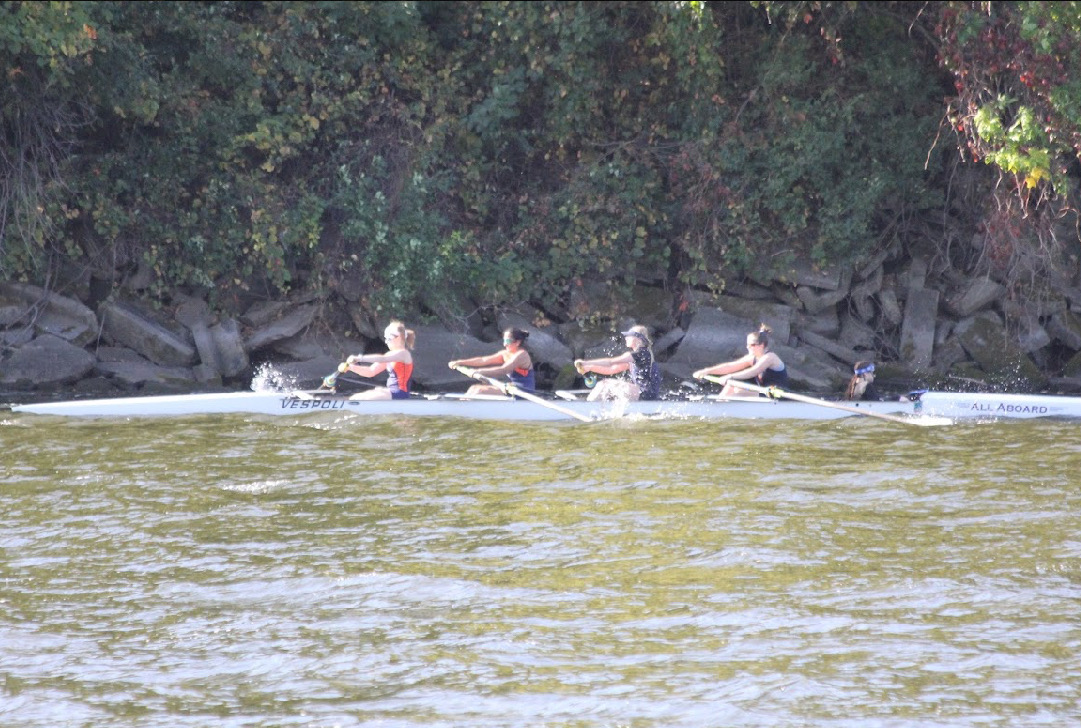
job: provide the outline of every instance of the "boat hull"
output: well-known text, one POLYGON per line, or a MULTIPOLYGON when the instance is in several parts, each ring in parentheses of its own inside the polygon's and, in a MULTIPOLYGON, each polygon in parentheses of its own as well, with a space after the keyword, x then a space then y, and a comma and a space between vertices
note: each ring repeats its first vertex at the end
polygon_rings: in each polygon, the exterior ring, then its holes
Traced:
MULTIPOLYGON (((853 416, 848 412, 799 403, 758 398, 681 400, 644 402, 597 402, 555 400, 550 408, 534 402, 500 397, 470 398, 450 396, 417 397, 406 400, 359 400, 346 395, 300 392, 237 392, 239 393, 175 395, 84 400, 18 405, 12 407, 13 412, 74 417, 132 417, 231 414, 254 414, 276 416, 293 416, 317 413, 347 413, 366 416, 427 416, 495 420, 540 421, 573 420, 568 411, 596 420, 625 416, 685 418, 733 418, 830 419, 853 416)), ((869 411, 897 414, 913 413, 912 403, 857 403, 859 408, 869 411)))
POLYGON ((240 392, 117 398, 16 405, 13 412, 74 417, 156 417, 231 414, 250 414, 274 416, 295 416, 319 413, 346 413, 364 416, 426 416, 515 421, 572 421, 571 411, 594 420, 628 416, 657 418, 752 419, 826 420, 870 414, 947 417, 951 419, 998 418, 1081 417, 1081 398, 1043 395, 926 392, 917 402, 844 402, 844 410, 801 402, 754 397, 723 400, 709 397, 690 400, 664 400, 651 402, 605 403, 555 400, 550 408, 534 402, 498 397, 476 399, 447 395, 385 401, 363 400, 340 394, 301 392, 240 392))
POLYGON ((915 412, 953 419, 992 419, 1081 418, 1081 397, 1055 395, 933 392, 922 393, 915 412))

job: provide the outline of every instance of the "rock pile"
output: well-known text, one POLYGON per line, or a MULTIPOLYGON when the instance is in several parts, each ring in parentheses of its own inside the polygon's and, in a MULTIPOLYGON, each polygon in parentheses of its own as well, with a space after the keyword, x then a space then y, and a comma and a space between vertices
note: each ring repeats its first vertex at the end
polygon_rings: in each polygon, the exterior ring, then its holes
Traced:
MULTIPOLYGON (((927 262, 915 258, 900 264, 883 256, 857 269, 796 268, 775 279, 731 283, 723 295, 671 295, 656 286, 641 286, 626 305, 623 320, 587 324, 584 316, 554 324, 538 311, 522 309, 445 325, 410 325, 417 333, 415 384, 420 391, 462 390, 468 383, 444 364, 449 360, 497 351, 502 328, 516 326, 530 331, 529 348, 538 367, 541 387, 569 387, 574 385, 573 358, 611 355, 623 349, 617 331, 632 323, 646 324, 654 333, 654 348, 669 383, 677 385, 696 369, 743 355, 745 336, 763 321, 774 329, 774 348, 789 367, 793 390, 839 392, 858 359, 874 359, 883 371, 940 382, 950 375, 969 385, 980 381, 1016 390, 1081 391, 1081 318, 1072 309, 1081 302, 1081 289, 1064 280, 1054 285, 1055 295, 1038 304, 1010 301, 1003 285, 985 277, 929 275, 927 262)), ((182 297, 167 314, 133 301, 105 300, 93 310, 80 301, 29 284, 0 283, 0 383, 8 393, 72 392, 104 395, 247 388, 258 364, 271 364, 288 387, 314 387, 350 353, 381 350, 381 323, 369 327, 355 314, 352 329, 335 334, 317 333, 321 312, 336 302, 314 298, 258 303, 234 318, 214 315, 203 300, 182 297)), ((574 310, 590 310, 590 292, 575 291, 574 310)), ((605 295, 599 283, 592 295, 605 295)))

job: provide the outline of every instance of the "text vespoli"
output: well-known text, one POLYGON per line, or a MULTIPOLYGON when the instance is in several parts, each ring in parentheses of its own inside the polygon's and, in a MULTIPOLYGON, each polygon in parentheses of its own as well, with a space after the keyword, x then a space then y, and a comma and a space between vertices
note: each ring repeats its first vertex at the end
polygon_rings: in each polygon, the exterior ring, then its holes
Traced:
POLYGON ((282 398, 282 409, 315 410, 333 410, 344 409, 348 400, 342 399, 316 398, 310 399, 291 396, 282 398))

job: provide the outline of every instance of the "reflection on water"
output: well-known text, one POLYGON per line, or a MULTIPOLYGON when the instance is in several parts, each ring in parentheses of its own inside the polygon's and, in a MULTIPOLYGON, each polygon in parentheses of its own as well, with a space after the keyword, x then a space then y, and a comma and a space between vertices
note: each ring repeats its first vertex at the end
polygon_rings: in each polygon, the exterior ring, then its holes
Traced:
POLYGON ((320 415, 289 421, 239 417, 149 421, 68 421, 9 415, 0 427, 5 453, 0 471, 0 726, 380 725, 459 726, 580 725, 665 726, 1064 725, 1081 719, 1081 630, 1078 619, 1081 496, 1070 476, 1081 462, 1076 424, 1034 421, 918 429, 859 419, 814 423, 665 421, 522 425, 320 415))

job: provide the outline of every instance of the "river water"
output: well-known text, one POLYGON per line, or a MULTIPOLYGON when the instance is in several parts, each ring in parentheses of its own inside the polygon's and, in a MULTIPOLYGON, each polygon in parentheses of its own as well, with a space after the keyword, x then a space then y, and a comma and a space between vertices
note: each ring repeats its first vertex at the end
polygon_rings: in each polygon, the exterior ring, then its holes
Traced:
POLYGON ((1077 423, 1026 421, 919 428, 866 419, 817 422, 616 421, 591 424, 515 424, 318 414, 293 419, 234 416, 152 420, 66 420, 0 412, 0 725, 13 727, 392 726, 1060 726, 1081 723, 1081 436, 1077 423))

